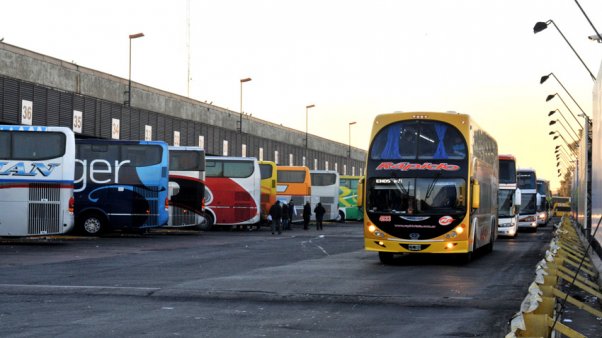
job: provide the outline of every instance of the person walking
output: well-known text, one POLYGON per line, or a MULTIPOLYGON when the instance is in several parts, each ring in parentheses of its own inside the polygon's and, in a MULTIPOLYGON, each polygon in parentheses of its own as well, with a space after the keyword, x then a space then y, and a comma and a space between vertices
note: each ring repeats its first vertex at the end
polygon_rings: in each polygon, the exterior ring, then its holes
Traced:
POLYGON ((280 202, 277 200, 272 206, 269 211, 270 216, 272 217, 272 221, 271 226, 272 233, 273 235, 277 229, 279 235, 280 233, 281 235, 281 227, 282 209, 280 205, 280 202))
POLYGON ((289 209, 287 204, 283 203, 282 208, 282 226, 283 230, 290 230, 290 223, 289 213, 289 209))
POLYGON ((303 208, 303 226, 304 230, 308 230, 311 216, 311 206, 309 201, 307 201, 303 208))
POLYGON ((323 226, 322 221, 323 221, 323 217, 326 211, 322 205, 321 202, 318 202, 318 203, 314 209, 314 211, 316 218, 316 224, 317 230, 323 230, 323 226))
POLYGON ((291 199, 288 204, 289 214, 289 230, 293 229, 292 228, 292 225, 295 214, 296 214, 295 211, 293 200, 291 199))

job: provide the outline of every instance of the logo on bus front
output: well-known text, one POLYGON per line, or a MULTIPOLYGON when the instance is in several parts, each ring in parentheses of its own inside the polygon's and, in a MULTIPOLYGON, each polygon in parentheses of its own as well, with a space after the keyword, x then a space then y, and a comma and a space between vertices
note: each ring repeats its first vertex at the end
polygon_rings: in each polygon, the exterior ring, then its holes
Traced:
POLYGON ((376 168, 376 170, 396 170, 403 171, 416 170, 439 171, 456 171, 460 170, 460 166, 446 163, 441 163, 435 164, 428 162, 422 163, 424 164, 417 163, 401 162, 397 163, 389 162, 381 162, 376 168))
POLYGON ((454 220, 451 216, 444 216, 439 219, 439 224, 443 226, 446 226, 451 224, 454 220))

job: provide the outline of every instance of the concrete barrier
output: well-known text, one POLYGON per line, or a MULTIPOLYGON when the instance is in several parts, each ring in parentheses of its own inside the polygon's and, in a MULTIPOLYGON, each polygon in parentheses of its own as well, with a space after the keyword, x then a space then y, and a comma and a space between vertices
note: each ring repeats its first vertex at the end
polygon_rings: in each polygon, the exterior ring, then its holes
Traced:
POLYGON ((544 259, 537 264, 534 282, 528 287, 528 293, 520 306, 520 310, 513 317, 510 321, 510 331, 505 338, 524 337, 551 337, 560 334, 570 338, 587 337, 576 328, 565 325, 562 321, 564 310, 569 303, 584 314, 602 318, 602 313, 599 302, 594 307, 572 296, 574 292, 584 293, 599 300, 602 299, 602 294, 598 283, 599 273, 588 255, 589 246, 585 247, 571 220, 564 216, 556 227, 554 237, 551 241, 544 259))

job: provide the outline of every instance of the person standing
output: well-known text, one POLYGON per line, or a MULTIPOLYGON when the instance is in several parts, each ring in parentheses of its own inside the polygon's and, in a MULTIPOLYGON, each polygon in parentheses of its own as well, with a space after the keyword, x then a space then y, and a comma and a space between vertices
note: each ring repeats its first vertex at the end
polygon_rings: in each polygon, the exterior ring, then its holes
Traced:
POLYGON ((288 204, 289 212, 289 230, 292 229, 292 224, 295 214, 295 210, 293 200, 291 199, 288 204))
POLYGON ((317 230, 323 230, 323 226, 322 221, 323 223, 323 217, 326 211, 322 205, 321 202, 318 202, 318 203, 314 209, 314 211, 316 218, 316 224, 317 230))
POLYGON ((272 217, 272 221, 271 226, 272 233, 273 235, 277 229, 279 235, 280 233, 281 235, 281 227, 282 209, 280 205, 280 202, 277 200, 272 206, 269 211, 270 216, 272 217))
POLYGON ((287 204, 283 203, 282 208, 282 226, 283 230, 290 230, 290 225, 289 209, 287 204))
POLYGON ((311 216, 311 206, 309 201, 307 201, 303 208, 303 226, 304 230, 308 230, 311 216))

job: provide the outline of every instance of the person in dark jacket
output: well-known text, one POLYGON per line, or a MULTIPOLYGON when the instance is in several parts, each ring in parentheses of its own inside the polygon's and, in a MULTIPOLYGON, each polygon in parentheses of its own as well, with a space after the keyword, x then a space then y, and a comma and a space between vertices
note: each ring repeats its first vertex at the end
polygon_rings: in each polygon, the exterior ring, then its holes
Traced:
POLYGON ((289 209, 287 204, 283 203, 282 206, 282 229, 285 230, 290 230, 290 225, 289 209))
POLYGON ((291 230, 292 228, 292 224, 295 214, 295 210, 293 201, 291 199, 288 204, 289 212, 289 219, 288 230, 291 230))
POLYGON ((326 211, 322 205, 321 202, 318 202, 318 203, 314 209, 314 211, 316 218, 316 224, 317 230, 323 230, 323 226, 322 221, 323 221, 323 217, 326 211))
POLYGON ((303 226, 304 230, 308 230, 311 216, 311 206, 309 201, 307 201, 303 208, 303 226))
POLYGON ((270 217, 271 215, 272 221, 271 226, 272 234, 274 234, 277 228, 278 234, 281 234, 281 227, 282 209, 280 205, 280 202, 277 200, 272 206, 269 211, 270 217))

